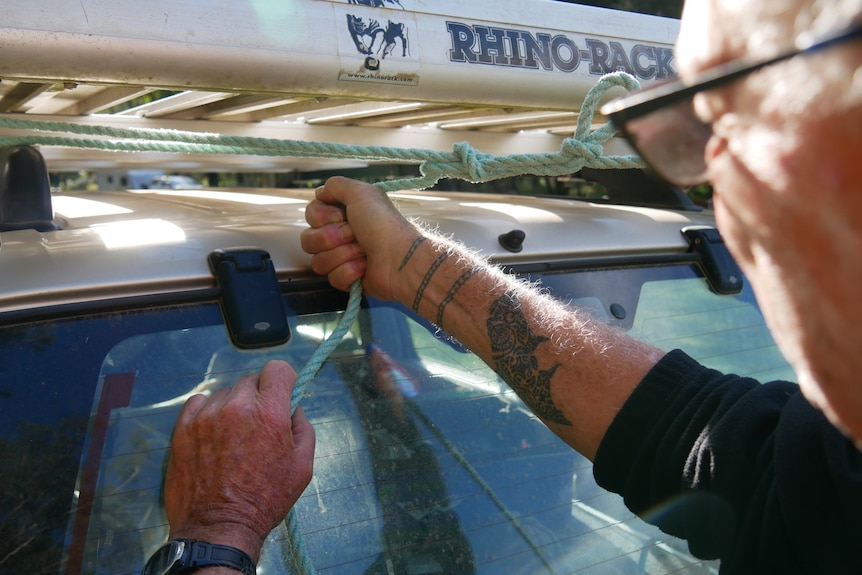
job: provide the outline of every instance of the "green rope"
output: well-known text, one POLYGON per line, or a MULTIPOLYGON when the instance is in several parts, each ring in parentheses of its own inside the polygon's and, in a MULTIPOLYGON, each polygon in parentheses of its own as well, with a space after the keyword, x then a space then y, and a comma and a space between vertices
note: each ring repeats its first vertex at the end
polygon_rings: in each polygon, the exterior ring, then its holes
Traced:
MULTIPOLYGON (((355 321, 360 308, 362 291, 361 281, 357 280, 351 285, 348 303, 346 308, 333 332, 327 337, 315 351, 300 372, 295 383, 291 398, 292 413, 295 410, 302 398, 307 387, 317 374, 329 356, 340 343, 355 321)), ((297 574, 302 575, 315 575, 315 570, 304 544, 298 517, 294 506, 290 511, 286 519, 287 541, 297 574)))
POLYGON ((604 76, 591 88, 584 100, 574 137, 564 139, 560 152, 497 156, 481 153, 464 141, 455 145, 450 153, 422 149, 375 146, 360 146, 336 143, 296 141, 161 129, 123 128, 0 117, 0 128, 66 134, 62 136, 28 135, 0 137, 0 147, 23 144, 119 151, 147 151, 181 153, 277 156, 374 160, 393 160, 418 163, 421 176, 379 183, 379 187, 385 191, 431 187, 444 178, 456 178, 478 183, 524 174, 551 176, 571 174, 585 167, 601 169, 642 168, 644 163, 636 156, 603 156, 603 144, 615 135, 613 128, 608 124, 589 132, 598 101, 609 89, 619 86, 631 91, 640 85, 630 74, 619 72, 604 76))
POLYGON ((339 344, 356 319, 360 307, 362 287, 359 279, 351 285, 347 307, 335 329, 314 352, 297 377, 291 399, 292 410, 294 410, 302 398, 306 388, 311 381, 315 377, 325 361, 339 344))

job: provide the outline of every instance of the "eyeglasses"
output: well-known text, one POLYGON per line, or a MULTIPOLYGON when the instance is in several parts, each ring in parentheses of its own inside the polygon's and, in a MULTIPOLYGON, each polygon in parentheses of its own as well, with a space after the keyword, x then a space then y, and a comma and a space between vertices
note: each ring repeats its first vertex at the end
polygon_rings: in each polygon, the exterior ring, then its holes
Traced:
POLYGON ((793 49, 759 62, 736 61, 709 69, 693 82, 678 80, 633 93, 603 106, 601 110, 655 172, 672 184, 683 186, 697 185, 706 182, 705 148, 713 133, 711 124, 701 121, 694 112, 693 99, 697 93, 727 84, 768 66, 804 54, 809 54, 862 36, 862 23, 858 23, 836 34, 799 43, 793 49))

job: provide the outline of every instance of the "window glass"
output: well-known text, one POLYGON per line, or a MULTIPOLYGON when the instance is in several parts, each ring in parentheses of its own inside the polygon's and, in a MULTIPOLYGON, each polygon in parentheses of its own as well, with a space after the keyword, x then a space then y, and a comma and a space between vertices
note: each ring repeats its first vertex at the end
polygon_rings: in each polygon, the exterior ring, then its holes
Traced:
MULTIPOLYGON (((50 321, 0 328, 0 486, 0 573, 81 573, 74 567, 66 568, 65 558, 83 551, 83 536, 75 538, 72 533, 80 534, 90 511, 78 512, 80 488, 76 482, 82 466, 85 440, 90 441, 94 433, 90 413, 103 360, 117 342, 137 334, 217 323, 221 320, 217 304, 176 307, 169 310, 148 310, 144 313, 119 313, 50 321)), ((176 364, 178 369, 201 370, 193 365, 176 364)), ((196 355, 191 352, 184 357, 185 362, 194 362, 196 355)))
MULTIPOLYGON (((399 307, 375 304, 362 312, 355 327, 311 384, 302 403, 318 437, 314 479, 296 507, 303 551, 318 573, 563 573, 581 570, 604 572, 610 566, 635 573, 699 572, 706 568, 685 552, 685 545, 637 519, 617 498, 595 485, 590 462, 567 447, 530 413, 512 391, 478 358, 457 348, 441 334, 407 317, 399 307)), ((292 321, 293 338, 285 346, 259 351, 238 351, 228 343, 222 325, 134 336, 117 344, 104 358, 99 398, 113 397, 105 388, 130 383, 127 405, 112 407, 98 464, 88 452, 81 470, 99 467, 84 555, 85 573, 136 573, 143 561, 168 535, 159 497, 171 430, 181 404, 191 393, 206 392, 231 384, 244 374, 259 371, 268 359, 285 359, 299 368, 336 323, 337 313, 305 314, 292 321), (170 368, 172 356, 187 347, 183 342, 194 342, 197 352, 209 357, 200 374, 170 368)), ((271 534, 261 561, 261 573, 292 573, 291 542, 287 527, 281 526, 271 534)), ((94 429, 106 406, 93 407, 94 429)), ((88 451, 96 449, 99 438, 91 435, 88 451)))
POLYGON ((734 295, 718 295, 711 290, 695 265, 671 265, 595 270, 572 273, 557 273, 531 277, 539 281, 556 297, 590 311, 598 319, 621 328, 633 336, 666 351, 679 348, 703 364, 723 372, 753 377, 762 382, 777 380, 796 381, 796 376, 776 345, 765 323, 749 283, 745 281, 742 293, 734 295))
POLYGON ((795 374, 780 352, 765 324, 759 309, 746 294, 742 297, 719 296, 706 289, 704 280, 700 278, 648 281, 643 284, 631 334, 664 350, 682 349, 700 362, 720 371, 753 377, 763 382, 777 380, 795 381, 795 374))
MULTIPOLYGON (((565 445, 532 415, 485 363, 403 307, 372 301, 307 390, 302 404, 318 435, 314 479, 296 506, 302 549, 318 574, 460 573, 716 573, 716 563, 700 562, 686 553, 686 545, 636 518, 617 497, 596 486, 590 462, 565 445)), ((344 301, 316 292, 288 297, 292 338, 285 346, 243 352, 230 345, 217 305, 212 303, 39 324, 0 331, 0 437, 4 469, 2 511, 8 536, 0 551, 3 571, 134 574, 168 534, 160 493, 173 427, 181 405, 192 393, 209 393, 261 368, 269 359, 287 359, 298 371, 337 323, 344 301)), ((708 365, 765 379, 793 377, 769 337, 750 290, 733 297, 713 294, 693 266, 678 265, 559 273, 536 276, 557 297, 586 307, 598 317, 664 349, 680 347, 708 365)), ((259 574, 294 573, 289 531, 282 525, 267 540, 259 574)))

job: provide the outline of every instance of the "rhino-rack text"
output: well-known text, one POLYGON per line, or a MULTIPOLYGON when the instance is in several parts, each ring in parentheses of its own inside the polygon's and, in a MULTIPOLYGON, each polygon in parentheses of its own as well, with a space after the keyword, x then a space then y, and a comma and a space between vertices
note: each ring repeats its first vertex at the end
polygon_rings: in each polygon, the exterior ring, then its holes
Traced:
POLYGON ((451 37, 452 48, 449 53, 449 61, 456 62, 534 69, 542 68, 549 71, 575 72, 582 62, 589 62, 589 74, 602 75, 621 70, 645 80, 660 80, 677 76, 672 64, 673 53, 671 48, 637 44, 627 52, 620 42, 612 41, 606 42, 592 38, 584 38, 584 48, 580 49, 572 39, 562 34, 553 35, 544 33, 533 34, 524 30, 498 28, 447 21, 447 29, 451 37))

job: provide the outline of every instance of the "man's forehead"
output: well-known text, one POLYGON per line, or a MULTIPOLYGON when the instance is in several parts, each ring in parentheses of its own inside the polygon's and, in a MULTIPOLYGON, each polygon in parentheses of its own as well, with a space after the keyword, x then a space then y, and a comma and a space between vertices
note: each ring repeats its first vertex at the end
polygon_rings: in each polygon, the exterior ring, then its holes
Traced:
MULTIPOLYGON (((726 6, 717 6, 716 0, 687 0, 684 6, 680 31, 675 50, 675 57, 680 73, 683 77, 691 75, 729 59, 732 55, 728 54, 728 44, 726 19, 720 16, 726 6)), ((728 4, 742 4, 746 0, 731 0, 728 4)))
POLYGON ((683 11, 681 26, 675 57, 679 71, 684 78, 705 69, 732 60, 743 58, 759 59, 774 55, 778 51, 791 48, 799 33, 826 34, 846 26, 847 22, 862 15, 862 0, 783 0, 772 2, 761 0, 686 0, 683 11))

